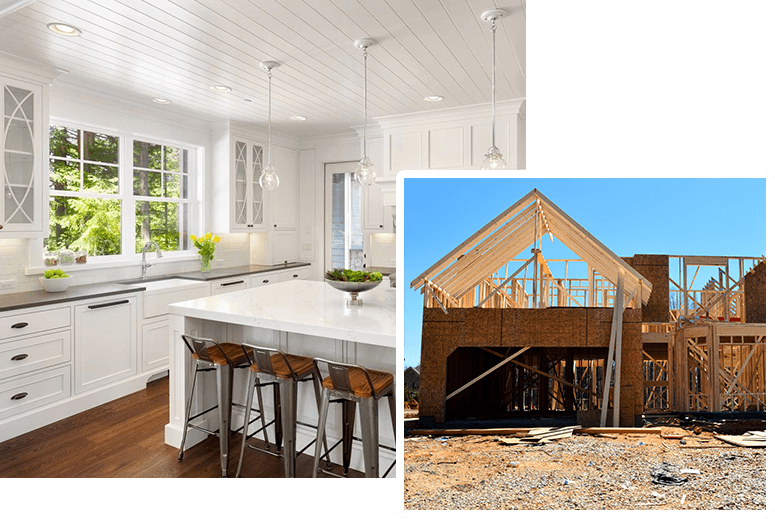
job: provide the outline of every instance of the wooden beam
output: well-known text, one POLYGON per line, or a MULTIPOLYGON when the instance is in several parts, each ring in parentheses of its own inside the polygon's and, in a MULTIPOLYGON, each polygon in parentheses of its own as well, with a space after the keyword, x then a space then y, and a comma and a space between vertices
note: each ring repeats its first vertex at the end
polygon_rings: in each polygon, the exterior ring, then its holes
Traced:
POLYGON ((514 278, 524 269, 528 266, 530 262, 534 258, 532 258, 524 263, 518 270, 513 273, 494 289, 494 291, 478 304, 477 307, 481 307, 486 302, 505 286, 508 282, 514 278))
POLYGON ((440 271, 463 252, 482 238, 489 234, 527 206, 530 202, 536 198, 537 190, 533 190, 527 194, 492 220, 478 231, 413 280, 410 285, 411 288, 416 288, 423 278, 431 278, 440 271))

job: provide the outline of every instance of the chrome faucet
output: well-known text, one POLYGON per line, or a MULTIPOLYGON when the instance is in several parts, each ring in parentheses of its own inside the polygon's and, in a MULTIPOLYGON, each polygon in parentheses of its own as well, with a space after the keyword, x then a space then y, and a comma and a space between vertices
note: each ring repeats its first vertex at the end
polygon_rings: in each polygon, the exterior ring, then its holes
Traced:
POLYGON ((142 278, 146 278, 147 274, 147 268, 153 265, 146 262, 146 252, 150 247, 155 247, 156 251, 157 258, 161 258, 162 254, 159 246, 156 242, 152 241, 148 241, 143 245, 142 252, 142 278))

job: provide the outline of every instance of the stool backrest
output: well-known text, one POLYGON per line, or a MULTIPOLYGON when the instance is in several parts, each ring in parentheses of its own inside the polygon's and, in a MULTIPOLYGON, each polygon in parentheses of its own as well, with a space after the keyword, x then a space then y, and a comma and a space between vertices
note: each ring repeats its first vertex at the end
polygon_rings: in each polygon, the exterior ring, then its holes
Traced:
POLYGON ((293 378, 296 378, 296 374, 291 364, 285 354, 278 349, 269 347, 252 345, 253 344, 243 343, 242 347, 248 357, 251 358, 248 349, 252 350, 252 360, 256 365, 260 373, 272 376, 277 376, 271 360, 272 355, 280 354, 293 378))
POLYGON ((326 359, 316 358, 314 360, 316 367, 320 361, 327 364, 330 379, 334 390, 354 394, 355 392, 350 383, 352 370, 357 370, 362 372, 368 385, 372 397, 377 398, 377 394, 370 376, 368 372, 363 366, 330 361, 326 359))
POLYGON ((213 345, 218 346, 217 342, 211 339, 196 337, 190 335, 182 334, 182 339, 191 353, 193 355, 201 360, 204 360, 212 363, 215 361, 209 356, 208 347, 213 345))

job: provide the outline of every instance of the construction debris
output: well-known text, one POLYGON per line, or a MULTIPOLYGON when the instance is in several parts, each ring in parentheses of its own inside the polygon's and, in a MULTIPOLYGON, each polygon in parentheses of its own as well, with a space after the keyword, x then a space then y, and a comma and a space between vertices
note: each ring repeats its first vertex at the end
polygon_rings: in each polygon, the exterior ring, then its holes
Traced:
POLYGON ((716 439, 723 441, 730 444, 742 447, 762 448, 766 448, 766 432, 762 431, 751 431, 739 436, 723 435, 717 435, 716 439))

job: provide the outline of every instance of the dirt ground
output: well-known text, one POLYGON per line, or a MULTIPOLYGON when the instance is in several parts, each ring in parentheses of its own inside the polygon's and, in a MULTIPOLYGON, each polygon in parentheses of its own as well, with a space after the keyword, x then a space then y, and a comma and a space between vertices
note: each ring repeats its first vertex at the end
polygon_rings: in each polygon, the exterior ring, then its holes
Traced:
MULTIPOLYGON (((568 509, 664 509, 668 510, 723 509, 766 509, 766 449, 737 447, 715 439, 713 431, 701 428, 662 427, 663 435, 680 435, 683 439, 667 439, 658 434, 625 434, 612 438, 575 434, 571 437, 540 445, 508 445, 501 443, 499 435, 439 436, 406 435, 404 441, 405 510, 568 509), (675 486, 655 483, 653 479, 684 480, 675 486)), ((407 411, 404 418, 410 418, 417 412, 407 411)))

